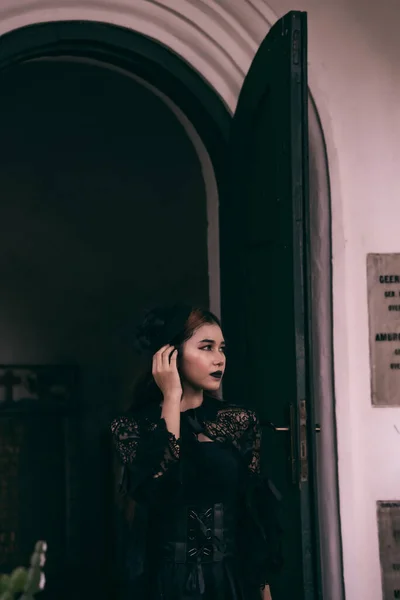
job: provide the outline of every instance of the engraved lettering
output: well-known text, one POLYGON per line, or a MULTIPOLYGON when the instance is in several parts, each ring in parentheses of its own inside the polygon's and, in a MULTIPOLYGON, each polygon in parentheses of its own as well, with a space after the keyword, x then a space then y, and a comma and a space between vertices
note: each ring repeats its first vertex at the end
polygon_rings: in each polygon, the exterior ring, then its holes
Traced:
POLYGON ((396 333, 377 333, 375 337, 375 341, 390 341, 388 342, 395 341, 400 341, 400 334, 396 333))
POLYGON ((381 284, 400 283, 400 276, 398 275, 380 275, 379 277, 379 281, 381 284))
MULTIPOLYGON (((400 252, 391 254, 367 254, 367 277, 370 361, 371 367, 371 401, 374 406, 400 406, 400 275, 400 252)), ((393 592, 392 585, 389 598, 393 592)), ((400 587, 400 583, 396 586, 400 587)))

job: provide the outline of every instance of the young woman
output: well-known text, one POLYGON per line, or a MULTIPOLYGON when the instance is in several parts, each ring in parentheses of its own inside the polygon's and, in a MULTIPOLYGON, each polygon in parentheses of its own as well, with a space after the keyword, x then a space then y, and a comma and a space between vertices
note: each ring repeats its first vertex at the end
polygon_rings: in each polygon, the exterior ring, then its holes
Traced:
POLYGON ((207 310, 182 305, 150 310, 138 332, 138 344, 152 355, 151 369, 136 387, 134 408, 126 415, 115 419, 111 427, 116 450, 124 466, 123 489, 136 504, 129 556, 131 577, 136 584, 131 600, 258 600, 269 597, 269 576, 280 567, 280 530, 275 517, 276 500, 268 481, 260 475, 260 430, 257 416, 252 410, 218 399, 218 393, 227 364, 224 338, 218 318, 207 310))

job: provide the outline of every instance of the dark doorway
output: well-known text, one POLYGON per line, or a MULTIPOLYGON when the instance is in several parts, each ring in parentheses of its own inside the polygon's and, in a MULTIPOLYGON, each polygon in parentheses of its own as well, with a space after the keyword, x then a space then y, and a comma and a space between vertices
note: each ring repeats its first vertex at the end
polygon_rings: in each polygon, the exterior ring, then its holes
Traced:
MULTIPOLYGON (((287 599, 288 583, 291 596, 306 600, 317 597, 318 589, 315 515, 313 503, 313 473, 314 421, 308 362, 309 343, 307 332, 308 291, 302 268, 308 265, 307 249, 298 242, 307 242, 307 180, 302 179, 295 190, 287 185, 281 198, 278 183, 288 174, 278 170, 287 168, 292 183, 291 152, 286 152, 287 162, 274 161, 273 148, 264 142, 280 141, 270 108, 282 109, 286 119, 292 116, 291 77, 298 77, 303 90, 296 102, 297 116, 306 127, 304 107, 306 86, 305 59, 305 18, 297 13, 278 22, 274 34, 280 31, 282 44, 271 44, 273 36, 266 40, 257 65, 250 70, 250 85, 243 97, 237 122, 247 129, 242 148, 236 131, 231 150, 236 170, 225 171, 232 120, 222 102, 204 80, 176 56, 155 42, 127 30, 95 23, 50 23, 27 28, 5 36, 0 53, 0 68, 6 69, 2 77, 12 77, 11 63, 35 59, 65 57, 84 57, 116 65, 144 79, 161 90, 178 105, 197 129, 212 160, 221 201, 222 317, 231 333, 238 326, 235 342, 239 349, 235 356, 227 390, 235 391, 235 378, 238 373, 258 372, 260 385, 251 384, 252 395, 246 394, 246 384, 240 385, 240 402, 257 407, 265 424, 270 418, 279 426, 287 426, 293 435, 292 456, 289 435, 285 442, 278 440, 274 431, 265 429, 265 447, 270 470, 289 499, 285 509, 291 511, 287 522, 293 524, 288 541, 290 555, 284 583, 276 582, 275 600, 287 599), (268 316, 274 329, 266 353, 260 336, 251 336, 257 330, 259 314, 263 321, 263 335, 268 335, 268 316), (271 284, 278 295, 267 295, 258 275, 266 271, 273 275, 271 284), (246 160, 255 159, 242 171, 240 165, 246 144, 253 143, 246 160), (301 456, 303 439, 300 434, 305 431, 309 452, 301 456), (290 348, 284 358, 275 354, 274 340, 278 340, 280 352, 290 348), (301 486, 301 468, 309 468, 309 479, 301 486), (239 323, 235 315, 238 308, 249 316, 239 323), (287 80, 277 77, 277 63, 285 70, 287 80), (273 64, 265 58, 272 47, 277 62, 273 64), (279 380, 286 383, 285 394, 275 402, 281 390, 279 380), (291 423, 286 410, 292 402, 294 406, 291 423), (285 327, 280 338, 279 319, 283 319, 285 327), (302 344, 296 346, 293 340, 300 333, 302 344), (280 259, 285 263, 286 275, 279 269, 280 259), (286 365, 291 374, 287 380, 282 365, 286 365), (279 103, 279 93, 291 96, 279 103), (243 216, 247 229, 243 237, 243 216), (267 183, 265 173, 273 175, 267 183), (292 461, 296 461, 296 468, 291 471, 292 461), (278 302, 280 288, 283 302, 278 302), (235 187, 230 186, 234 173, 235 187), (307 411, 300 412, 305 402, 307 411), (269 387, 268 378, 275 378, 269 387), (293 238, 293 226, 298 232, 293 238), (286 335, 291 339, 286 347, 286 335), (295 63, 300 69, 291 70, 295 63)), ((112 410, 117 389, 120 398, 125 382, 120 370, 109 375, 108 364, 105 359, 100 368, 92 369, 89 379, 92 403, 88 405, 82 439, 87 448, 87 455, 82 463, 82 514, 89 519, 93 532, 103 515, 107 522, 107 501, 111 507, 112 482, 98 479, 102 469, 100 436, 95 444, 89 442, 105 424, 112 410), (105 501, 97 505, 96 493, 105 501)), ((105 599, 113 584, 112 558, 116 548, 105 547, 98 530, 94 536, 88 535, 79 551, 78 568, 95 573, 101 568, 90 553, 97 544, 102 547, 107 584, 91 578, 81 597, 93 594, 105 599)), ((297 176, 306 174, 306 149, 304 131, 295 133, 288 127, 284 144, 297 144, 297 176)), ((94 329, 97 323, 89 318, 96 299, 103 289, 99 280, 86 313, 94 329)), ((97 236, 95 206, 85 217, 97 236)), ((208 291, 201 283, 195 297, 204 303, 208 291)), ((184 281, 178 281, 174 290, 177 296, 185 292, 184 281)), ((19 68, 46 68, 39 61, 19 68)), ((132 304, 126 301, 124 315, 131 314, 132 304)), ((142 302, 153 300, 146 288, 142 302)), ((117 108, 111 115, 119 124, 117 108)), ((279 124, 286 128, 289 122, 282 119, 279 124)), ((68 206, 68 197, 62 189, 62 196, 68 206)), ((58 358, 65 361, 69 356, 64 354, 58 358)), ((124 230, 128 236, 129 227, 124 223, 124 230)), ((122 284, 117 293, 124 293, 122 284)), ((171 204, 175 199, 167 194, 171 204)), ((109 296, 112 307, 114 295, 109 296)), ((111 334, 100 330, 102 336, 111 334)))
MULTIPOLYGON (((0 124, 2 143, 0 153, 0 182, 2 202, 0 275, 4 286, 1 299, 2 331, 1 363, 18 378, 24 365, 69 365, 79 371, 79 387, 63 410, 55 412, 43 404, 43 397, 29 399, 25 379, 13 388, 12 405, 0 404, 2 432, 7 432, 7 443, 21 454, 13 484, 18 493, 2 496, 3 509, 16 516, 13 551, 1 565, 6 570, 27 562, 37 538, 48 541, 47 586, 42 598, 84 597, 113 598, 114 572, 117 540, 114 528, 114 479, 109 433, 109 421, 129 400, 129 389, 138 365, 126 328, 149 303, 173 300, 183 296, 199 304, 208 305, 207 203, 200 162, 190 139, 175 115, 158 97, 134 79, 109 68, 76 58, 42 57, 14 66, 0 74, 0 124)), ((2 464, 2 479, 11 475, 11 462, 2 464)), ((5 385, 0 390, 5 400, 5 385)))

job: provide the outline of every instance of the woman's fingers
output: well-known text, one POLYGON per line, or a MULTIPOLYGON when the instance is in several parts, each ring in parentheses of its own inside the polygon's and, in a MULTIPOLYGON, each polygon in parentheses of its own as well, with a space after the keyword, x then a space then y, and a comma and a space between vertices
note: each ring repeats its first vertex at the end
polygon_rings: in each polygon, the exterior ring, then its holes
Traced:
POLYGON ((168 345, 166 349, 162 352, 163 367, 166 371, 170 369, 170 361, 172 353, 174 348, 172 345, 168 345))
POLYGON ((169 366, 169 362, 172 346, 169 344, 162 346, 154 355, 153 358, 153 367, 152 372, 159 372, 168 368, 169 366))
POLYGON ((161 356, 160 356, 162 351, 164 347, 160 349, 153 355, 153 361, 152 359, 153 364, 152 369, 153 374, 156 372, 158 372, 160 368, 160 362, 161 356))
POLYGON ((165 397, 169 394, 173 393, 174 395, 179 392, 180 398, 182 394, 182 385, 177 366, 176 360, 178 352, 173 346, 168 344, 160 348, 158 352, 154 354, 152 372, 156 383, 165 397))
POLYGON ((160 354, 161 365, 160 366, 163 371, 164 371, 167 369, 168 363, 168 359, 169 345, 165 347, 164 347, 160 354))

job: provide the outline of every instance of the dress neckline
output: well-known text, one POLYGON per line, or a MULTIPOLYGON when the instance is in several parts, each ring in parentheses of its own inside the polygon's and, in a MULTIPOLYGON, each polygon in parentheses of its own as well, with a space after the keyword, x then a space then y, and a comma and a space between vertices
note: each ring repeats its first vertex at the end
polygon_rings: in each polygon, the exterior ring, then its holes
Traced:
POLYGON ((202 407, 204 403, 204 399, 202 403, 198 406, 193 408, 189 408, 185 410, 181 411, 181 415, 185 415, 189 413, 196 413, 196 411, 202 407))
MULTIPOLYGON (((226 404, 225 401, 212 397, 213 396, 204 395, 202 404, 195 408, 191 408, 181 412, 181 417, 185 419, 192 417, 200 421, 209 420, 214 420, 219 410, 222 405, 226 404)), ((158 406, 161 415, 162 405, 158 406)))
POLYGON ((205 394, 203 398, 203 402, 199 406, 181 411, 181 415, 194 415, 206 413, 205 414, 209 414, 209 409, 213 408, 218 410, 218 406, 221 402, 222 405, 222 400, 218 400, 218 399, 211 396, 205 394))

